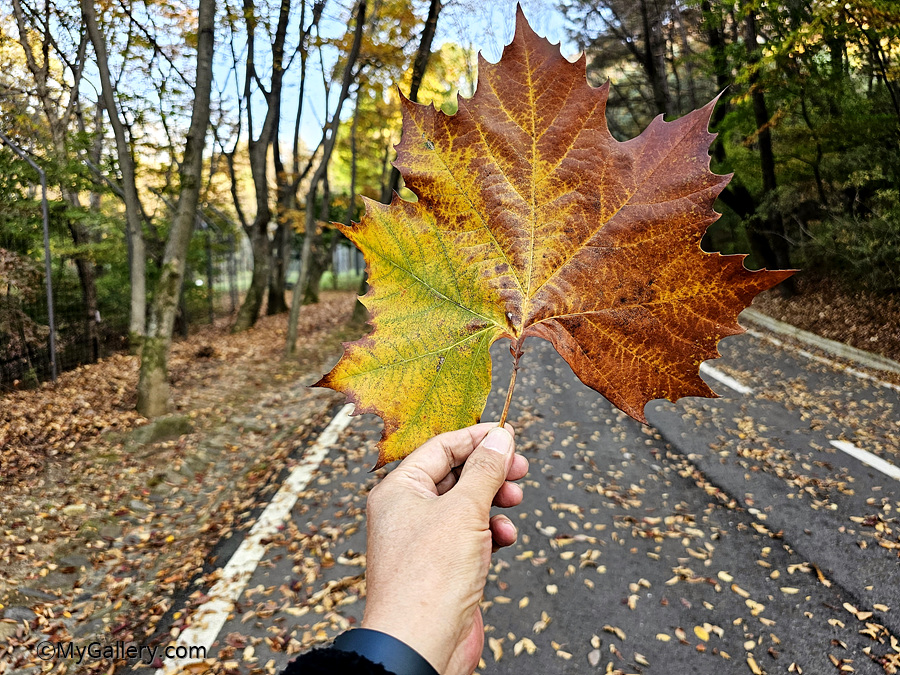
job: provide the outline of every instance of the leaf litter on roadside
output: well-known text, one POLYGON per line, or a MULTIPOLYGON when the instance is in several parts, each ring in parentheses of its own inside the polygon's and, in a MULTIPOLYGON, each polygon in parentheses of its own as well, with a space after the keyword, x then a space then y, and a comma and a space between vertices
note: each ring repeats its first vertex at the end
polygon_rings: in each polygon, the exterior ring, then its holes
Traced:
MULTIPOLYGON (((295 381, 312 367, 316 368, 335 351, 355 301, 351 293, 324 294, 322 304, 303 308, 301 326, 309 338, 302 363, 283 363, 284 317, 264 317, 255 329, 233 337, 222 322, 173 345, 172 359, 174 407, 193 425, 194 433, 146 446, 132 443, 128 432, 145 422, 131 410, 136 376, 135 357, 118 355, 61 375, 56 386, 46 384, 34 391, 14 392, 3 397, 0 462, 4 462, 0 495, 0 615, 33 613, 32 619, 14 624, 0 617, 0 673, 6 666, 17 670, 39 662, 30 647, 43 634, 59 641, 96 639, 102 642, 157 639, 178 635, 190 618, 190 609, 206 601, 202 591, 191 593, 184 607, 173 608, 172 596, 194 579, 207 588, 202 572, 213 544, 246 525, 240 517, 255 506, 255 496, 286 464, 291 453, 322 416, 325 399, 295 381), (157 627, 165 616, 169 634, 157 636, 157 627)), ((82 672, 106 672, 112 664, 101 659, 82 672)))

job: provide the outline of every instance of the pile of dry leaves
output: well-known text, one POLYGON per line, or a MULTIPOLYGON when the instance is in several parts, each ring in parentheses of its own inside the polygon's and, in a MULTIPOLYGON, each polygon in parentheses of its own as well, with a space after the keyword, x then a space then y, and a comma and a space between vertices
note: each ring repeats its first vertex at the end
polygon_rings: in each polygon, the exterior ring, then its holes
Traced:
POLYGON ((835 280, 806 273, 796 276, 799 294, 789 299, 783 298, 777 290, 764 292, 755 299, 752 307, 772 317, 821 336, 900 361, 900 297, 880 295, 860 289, 849 289, 835 280))

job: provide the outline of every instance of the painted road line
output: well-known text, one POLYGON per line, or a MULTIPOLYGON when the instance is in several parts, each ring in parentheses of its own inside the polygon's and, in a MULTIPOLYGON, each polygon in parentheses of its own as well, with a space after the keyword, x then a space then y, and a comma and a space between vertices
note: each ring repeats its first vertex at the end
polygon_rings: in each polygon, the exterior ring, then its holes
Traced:
POLYGON ((751 394, 753 390, 721 371, 711 366, 704 362, 700 366, 700 372, 709 376, 739 393, 746 395, 751 394))
POLYGON ((831 440, 831 445, 871 467, 900 482, 900 468, 863 449, 857 447, 849 442, 831 440))
MULTIPOLYGON (((210 599, 193 612, 190 626, 180 634, 175 647, 204 647, 208 653, 265 552, 266 547, 262 542, 275 536, 297 502, 298 494, 303 491, 330 448, 337 440, 340 434, 350 423, 353 404, 347 404, 339 411, 291 473, 222 571, 220 577, 208 594, 210 599)), ((198 659, 185 658, 172 660, 156 671, 156 675, 172 675, 198 659)))
POLYGON ((777 346, 794 351, 807 358, 830 366, 838 370, 852 375, 860 379, 869 380, 880 386, 900 392, 900 386, 894 384, 836 361, 812 353, 808 351, 785 342, 768 334, 752 329, 746 329, 746 333, 760 339, 766 340, 777 346))

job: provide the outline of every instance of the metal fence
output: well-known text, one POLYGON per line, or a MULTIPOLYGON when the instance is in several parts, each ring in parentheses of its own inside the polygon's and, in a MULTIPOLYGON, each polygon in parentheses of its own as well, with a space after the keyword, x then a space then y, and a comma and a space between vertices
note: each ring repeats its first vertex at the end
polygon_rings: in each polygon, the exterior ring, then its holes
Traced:
MULTIPOLYGON (((69 211, 60 199, 48 200, 44 170, 23 150, 0 132, 0 142, 30 166, 40 178, 41 190, 31 178, 24 181, 12 175, 21 190, 7 190, 0 206, 0 391, 29 387, 56 377, 59 373, 129 348, 130 286, 124 232, 117 218, 106 222, 107 232, 96 230, 79 244, 73 220, 86 216, 84 210, 69 211), (87 280, 86 267, 94 281, 87 280)), ((218 317, 235 313, 252 277, 252 250, 246 235, 215 208, 209 207, 210 213, 199 214, 187 257, 185 276, 175 326, 176 334, 187 336, 191 325, 211 323, 218 317)), ((321 279, 321 289, 358 289, 365 268, 361 253, 345 239, 334 247, 331 267, 321 279)), ((299 276, 299 246, 295 246, 288 273, 288 281, 299 276)), ((148 285, 152 287, 155 265, 148 265, 148 285)), ((175 207, 160 193, 159 197, 172 211, 175 207)))
MULTIPOLYGON (((54 364, 60 373, 128 348, 130 290, 127 281, 127 271, 106 265, 94 265, 98 312, 93 315, 88 314, 84 291, 73 255, 51 253, 49 295, 46 274, 38 252, 23 250, 23 239, 13 235, 0 224, 0 391, 30 387, 54 377, 54 364), (55 327, 55 345, 51 345, 49 297, 52 296, 55 327)), ((187 336, 192 326, 207 324, 236 312, 250 283, 253 266, 251 245, 242 230, 235 233, 221 229, 211 220, 198 222, 191 242, 175 327, 176 335, 187 336)), ((345 241, 335 246, 331 267, 322 278, 321 289, 357 290, 366 264, 359 249, 345 241)), ((299 272, 299 245, 289 265, 288 281, 295 280, 299 272)), ((52 248, 63 248, 58 234, 52 248)), ((39 241, 38 234, 33 232, 28 241, 39 241)), ((41 227, 37 218, 33 227, 41 227)))
MULTIPOLYGON (((72 255, 54 253, 51 257, 49 284, 43 267, 34 251, 23 250, 22 237, 2 228, 0 223, 0 358, 0 391, 28 387, 53 378, 55 369, 61 372, 128 348, 130 293, 126 273, 108 264, 93 265, 98 311, 92 315, 87 311, 86 295, 72 255), (52 306, 55 325, 55 345, 51 345, 50 315, 52 306)), ((245 236, 216 230, 208 223, 201 223, 193 235, 176 323, 176 334, 187 335, 191 326, 207 323, 236 311, 251 278, 252 256, 245 236)))

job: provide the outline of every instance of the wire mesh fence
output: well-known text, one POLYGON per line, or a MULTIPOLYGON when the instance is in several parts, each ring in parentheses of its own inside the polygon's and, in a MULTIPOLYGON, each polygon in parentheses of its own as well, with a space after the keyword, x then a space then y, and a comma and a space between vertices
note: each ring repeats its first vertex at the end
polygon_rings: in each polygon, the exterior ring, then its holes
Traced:
MULTIPOLYGON (((54 370, 62 372, 129 348, 130 282, 125 233, 118 213, 93 216, 87 210, 66 209, 59 199, 52 200, 45 229, 41 194, 33 183, 19 182, 26 187, 12 200, 0 200, 0 391, 31 387, 54 377, 54 370), (80 230, 92 232, 86 241, 77 238, 78 219, 96 218, 80 230), (51 254, 46 266, 45 241, 51 254), (50 275, 49 294, 46 269, 50 275)), ((243 231, 214 210, 199 216, 188 251, 185 274, 175 326, 176 335, 187 336, 191 327, 209 323, 236 312, 251 281, 253 266, 251 245, 243 231)), ((362 281, 365 264, 360 251, 345 239, 334 247, 331 263, 321 279, 321 290, 356 290, 362 281)), ((289 290, 299 275, 300 242, 295 240, 287 277, 289 290)), ((148 263, 148 288, 152 288, 158 265, 148 263)))
MULTIPOLYGON (((79 267, 78 256, 85 252, 73 249, 58 232, 51 245, 51 283, 55 323, 55 354, 58 371, 69 370, 129 347, 130 290, 126 264, 105 260, 100 244, 94 243, 102 252, 92 256, 90 280, 79 267)), ((0 385, 0 391, 33 386, 52 377, 49 308, 44 269, 34 245, 38 242, 28 223, 12 227, 0 223, 0 385)), ((208 323, 236 311, 251 278, 252 258, 244 235, 216 230, 203 222, 192 237, 175 331, 186 336, 191 326, 208 323)))

